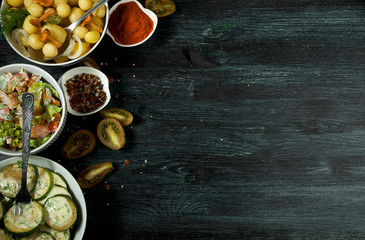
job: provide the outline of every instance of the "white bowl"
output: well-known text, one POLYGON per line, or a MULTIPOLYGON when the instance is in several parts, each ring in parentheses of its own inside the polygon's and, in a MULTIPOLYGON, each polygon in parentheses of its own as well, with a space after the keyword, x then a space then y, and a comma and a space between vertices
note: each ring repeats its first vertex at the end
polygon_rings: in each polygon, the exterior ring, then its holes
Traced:
MULTIPOLYGON (((48 62, 44 62, 32 59, 32 58, 26 56, 19 47, 17 43, 11 39, 11 33, 9 34, 5 34, 5 37, 10 46, 12 47, 15 52, 27 60, 37 64, 48 66, 67 66, 72 65, 82 60, 88 56, 99 44, 102 40, 106 33, 109 19, 109 8, 107 3, 105 3, 106 9, 106 13, 104 19, 104 28, 102 33, 101 33, 99 41, 93 45, 91 49, 86 53, 82 56, 76 59, 70 60, 66 62, 60 63, 52 62, 54 61, 48 62)), ((10 7, 6 0, 3 0, 1 5, 2 9, 4 7, 10 7)))
POLYGON ((110 9, 110 14, 109 19, 115 9, 121 4, 123 4, 129 2, 134 2, 139 6, 141 10, 151 18, 154 24, 153 25, 153 29, 149 35, 143 40, 140 42, 135 44, 127 45, 121 44, 116 41, 113 36, 107 28, 107 34, 111 37, 115 44, 122 47, 133 47, 141 44, 148 40, 153 34, 157 26, 158 22, 158 18, 155 13, 148 9, 143 7, 141 3, 140 3, 136 0, 122 0, 118 2, 110 9))
POLYGON ((100 111, 101 110, 108 104, 111 98, 110 92, 109 89, 109 82, 107 76, 102 72, 94 68, 90 67, 76 67, 66 72, 59 78, 58 83, 60 87, 61 87, 66 100, 67 110, 70 114, 77 116, 84 116, 93 114, 100 111), (65 86, 67 80, 70 79, 76 75, 81 74, 83 73, 97 75, 100 78, 103 85, 103 90, 105 91, 106 95, 106 100, 104 104, 96 109, 92 111, 85 113, 78 112, 72 109, 70 105, 70 97, 67 92, 67 88, 65 86))
MULTIPOLYGON (((30 156, 28 163, 36 166, 40 166, 59 173, 63 176, 66 181, 68 185, 68 189, 72 196, 78 208, 78 220, 75 225, 73 229, 73 240, 82 240, 86 228, 87 216, 87 211, 85 199, 81 189, 75 179, 70 172, 67 171, 64 167, 57 163, 49 159, 41 157, 35 156, 30 156)), ((21 157, 13 157, 0 161, 0 169, 1 169, 10 164, 15 163, 20 160, 21 162, 21 157)))
MULTIPOLYGON (((58 92, 60 96, 60 100, 62 108, 61 117, 60 123, 55 133, 43 144, 37 148, 31 149, 30 154, 35 154, 45 149, 51 145, 60 135, 65 125, 67 116, 66 107, 66 102, 63 93, 56 80, 47 72, 39 67, 27 64, 10 64, 12 65, 7 65, 0 68, 0 74, 8 72, 15 73, 19 72, 20 68, 23 68, 29 75, 33 73, 42 76, 42 80, 51 84, 54 89, 58 92)), ((17 151, 8 149, 4 147, 0 147, 0 154, 11 156, 21 156, 21 151, 17 151)))

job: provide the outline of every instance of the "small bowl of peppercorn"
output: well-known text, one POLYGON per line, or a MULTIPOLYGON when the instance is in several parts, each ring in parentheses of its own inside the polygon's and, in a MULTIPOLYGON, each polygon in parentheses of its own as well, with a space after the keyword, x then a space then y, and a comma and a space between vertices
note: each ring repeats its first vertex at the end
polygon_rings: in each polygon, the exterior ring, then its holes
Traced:
POLYGON ((58 82, 63 92, 66 99, 67 111, 71 114, 77 116, 84 116, 96 113, 103 109, 109 102, 111 98, 109 88, 109 82, 107 76, 102 72, 94 68, 90 67, 76 67, 64 73, 60 78, 58 82))

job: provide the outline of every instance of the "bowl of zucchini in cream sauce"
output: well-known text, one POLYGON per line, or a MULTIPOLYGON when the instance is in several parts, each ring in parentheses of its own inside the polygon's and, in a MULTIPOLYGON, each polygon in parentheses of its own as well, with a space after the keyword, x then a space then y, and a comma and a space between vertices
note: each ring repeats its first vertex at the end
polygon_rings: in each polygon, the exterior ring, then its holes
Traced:
POLYGON ((2 223, 0 226, 0 239, 18 239, 25 240, 29 239, 58 240, 82 240, 86 226, 86 203, 82 192, 78 184, 72 175, 63 167, 59 164, 49 159, 35 156, 30 156, 28 164, 27 186, 32 196, 32 202, 24 206, 22 215, 14 215, 14 199, 20 188, 21 178, 21 157, 13 157, 0 162, 0 192, 1 204, 0 215, 2 223))

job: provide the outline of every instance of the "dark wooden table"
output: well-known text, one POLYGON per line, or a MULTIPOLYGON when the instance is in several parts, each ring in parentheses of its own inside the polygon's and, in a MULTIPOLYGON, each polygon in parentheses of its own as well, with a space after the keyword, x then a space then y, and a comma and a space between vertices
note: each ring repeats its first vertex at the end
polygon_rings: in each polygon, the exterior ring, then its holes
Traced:
MULTIPOLYGON (((110 160, 116 169, 98 186, 84 191, 88 209, 87 227, 84 239, 329 239, 365 239, 365 0, 333 0, 325 1, 303 0, 257 0, 253 1, 235 0, 176 0, 177 10, 173 15, 160 19, 155 34, 143 45, 133 48, 118 48, 107 35, 91 55, 100 65, 105 74, 115 79, 110 83, 112 98, 108 107, 120 107, 131 111, 135 118, 133 124, 125 129, 127 144, 119 151, 110 150, 99 142, 91 154, 80 159, 66 160, 61 157, 60 148, 70 134, 78 129, 85 128, 95 132, 100 118, 97 114, 82 118, 69 115, 64 131, 55 144, 38 155, 57 160, 75 176, 86 166, 110 160), (131 163, 123 166, 126 159, 131 163)), ((12 51, 3 39, 0 45, 0 64, 29 63, 12 51)), ((71 67, 44 67, 56 80, 71 67)), ((109 6, 115 5, 116 0, 111 0, 109 6)))

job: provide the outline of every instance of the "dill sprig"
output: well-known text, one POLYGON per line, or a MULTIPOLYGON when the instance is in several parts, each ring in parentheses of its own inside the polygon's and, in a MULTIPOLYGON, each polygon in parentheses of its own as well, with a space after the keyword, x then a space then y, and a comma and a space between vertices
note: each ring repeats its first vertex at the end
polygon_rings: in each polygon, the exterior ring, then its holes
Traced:
POLYGON ((6 7, 2 7, 0 11, 1 34, 3 35, 9 33, 15 28, 21 28, 25 19, 29 14, 26 8, 20 8, 18 9, 6 7))
POLYGON ((54 14, 53 14, 44 21, 45 24, 58 24, 62 21, 62 17, 58 16, 60 15, 54 14))

